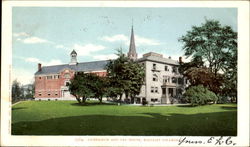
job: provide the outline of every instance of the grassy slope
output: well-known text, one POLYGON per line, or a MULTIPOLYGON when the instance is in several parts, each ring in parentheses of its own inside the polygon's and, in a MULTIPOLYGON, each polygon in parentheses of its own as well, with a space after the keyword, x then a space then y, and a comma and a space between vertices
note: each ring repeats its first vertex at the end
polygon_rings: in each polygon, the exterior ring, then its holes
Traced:
POLYGON ((162 135, 167 136, 175 135, 180 136, 180 135, 195 136, 217 136, 221 135, 226 136, 226 135, 235 136, 237 132, 237 106, 232 104, 222 105, 214 105, 195 107, 162 106, 158 107, 128 106, 104 105, 97 105, 81 106, 77 105, 75 101, 26 101, 12 107, 12 134, 21 135, 145 135, 158 136, 162 135))

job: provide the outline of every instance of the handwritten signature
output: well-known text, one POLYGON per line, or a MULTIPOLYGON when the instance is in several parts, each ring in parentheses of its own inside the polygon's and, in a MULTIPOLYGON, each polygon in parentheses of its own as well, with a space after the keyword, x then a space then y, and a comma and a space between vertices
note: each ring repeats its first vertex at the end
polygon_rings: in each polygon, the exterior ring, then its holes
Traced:
POLYGON ((211 137, 207 140, 206 141, 202 140, 193 140, 186 138, 188 137, 180 138, 179 141, 178 145, 187 144, 204 144, 219 145, 235 145, 237 144, 232 141, 232 137, 225 137, 221 136, 219 137, 211 137))

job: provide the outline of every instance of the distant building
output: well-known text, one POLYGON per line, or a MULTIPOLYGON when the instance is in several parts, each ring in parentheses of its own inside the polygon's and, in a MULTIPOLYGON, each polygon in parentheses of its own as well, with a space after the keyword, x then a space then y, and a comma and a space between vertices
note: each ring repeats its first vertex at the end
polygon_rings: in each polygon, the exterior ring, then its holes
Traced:
MULTIPOLYGON (((132 103, 141 103, 143 98, 149 102, 154 103, 171 103, 172 98, 178 98, 182 93, 186 85, 186 81, 183 76, 179 74, 178 69, 179 62, 182 62, 180 56, 179 61, 173 60, 169 57, 170 58, 165 58, 160 54, 152 52, 144 54, 142 58, 138 58, 135 45, 134 32, 132 25, 130 43, 128 55, 129 58, 145 66, 146 74, 145 79, 145 83, 141 89, 141 93, 134 99, 128 99, 132 103)), ((106 72, 105 67, 109 60, 88 62, 77 63, 77 53, 73 50, 70 55, 71 56, 71 60, 69 64, 58 65, 52 66, 43 66, 43 68, 41 64, 38 64, 38 70, 35 74, 35 100, 42 99, 40 100, 55 99, 66 100, 75 99, 70 93, 68 89, 67 84, 76 72, 85 72, 94 73, 100 76, 106 76, 106 72)))

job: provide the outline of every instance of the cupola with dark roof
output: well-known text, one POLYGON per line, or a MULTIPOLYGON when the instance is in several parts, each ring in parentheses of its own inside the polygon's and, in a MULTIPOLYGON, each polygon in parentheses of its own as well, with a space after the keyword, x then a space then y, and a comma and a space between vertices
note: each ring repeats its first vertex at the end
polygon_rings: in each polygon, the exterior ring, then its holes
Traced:
POLYGON ((76 65, 77 63, 77 54, 75 50, 73 48, 73 50, 70 55, 71 56, 71 60, 69 64, 70 65, 76 65))

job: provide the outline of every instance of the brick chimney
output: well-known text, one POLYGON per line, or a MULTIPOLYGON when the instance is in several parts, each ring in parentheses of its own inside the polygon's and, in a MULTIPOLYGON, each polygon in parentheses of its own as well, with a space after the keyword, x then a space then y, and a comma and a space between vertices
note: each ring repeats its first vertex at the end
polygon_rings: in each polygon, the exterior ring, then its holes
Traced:
POLYGON ((38 63, 38 71, 41 71, 42 69, 42 64, 40 63, 38 63))
POLYGON ((179 63, 182 63, 182 57, 179 57, 179 63))

